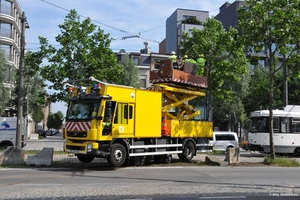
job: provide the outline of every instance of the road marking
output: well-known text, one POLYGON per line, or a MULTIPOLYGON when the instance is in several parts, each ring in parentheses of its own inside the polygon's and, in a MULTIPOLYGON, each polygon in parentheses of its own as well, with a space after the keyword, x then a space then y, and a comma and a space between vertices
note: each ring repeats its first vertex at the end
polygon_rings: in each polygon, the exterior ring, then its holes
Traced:
POLYGON ((236 199, 241 198, 246 198, 246 196, 216 196, 214 197, 199 197, 199 199, 233 199, 238 198, 236 199))

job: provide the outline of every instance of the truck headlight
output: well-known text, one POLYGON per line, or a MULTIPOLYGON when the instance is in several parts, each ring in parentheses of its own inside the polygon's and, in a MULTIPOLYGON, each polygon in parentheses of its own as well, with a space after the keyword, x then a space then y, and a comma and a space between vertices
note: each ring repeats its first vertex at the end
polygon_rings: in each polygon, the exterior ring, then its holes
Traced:
POLYGON ((87 152, 91 152, 92 150, 92 144, 87 144, 87 152))

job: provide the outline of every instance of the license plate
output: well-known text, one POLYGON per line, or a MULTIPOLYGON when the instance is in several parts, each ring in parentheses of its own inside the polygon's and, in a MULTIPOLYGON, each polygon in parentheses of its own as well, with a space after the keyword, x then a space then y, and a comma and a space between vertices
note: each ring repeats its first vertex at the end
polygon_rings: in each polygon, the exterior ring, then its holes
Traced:
POLYGON ((71 150, 71 153, 76 154, 80 153, 79 152, 79 150, 71 150))

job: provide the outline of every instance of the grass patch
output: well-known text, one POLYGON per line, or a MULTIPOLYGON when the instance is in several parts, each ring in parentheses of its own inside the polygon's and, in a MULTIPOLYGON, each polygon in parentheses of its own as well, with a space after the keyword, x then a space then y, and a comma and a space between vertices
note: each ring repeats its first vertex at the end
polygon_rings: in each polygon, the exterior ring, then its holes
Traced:
POLYGON ((24 164, 4 164, 0 165, 0 168, 28 168, 31 166, 27 166, 25 162, 24 164))
POLYGON ((224 151, 218 150, 214 150, 213 149, 212 154, 225 154, 227 152, 224 151))
MULTIPOLYGON (((34 155, 39 153, 40 152, 42 151, 40 150, 25 150, 24 153, 27 154, 34 155)), ((69 153, 62 151, 53 151, 53 154, 69 154, 69 153)))
POLYGON ((269 156, 265 156, 267 157, 264 157, 264 164, 271 165, 279 166, 284 167, 299 167, 300 165, 300 163, 297 162, 296 159, 292 158, 280 157, 281 158, 276 157, 275 159, 271 159, 269 156))

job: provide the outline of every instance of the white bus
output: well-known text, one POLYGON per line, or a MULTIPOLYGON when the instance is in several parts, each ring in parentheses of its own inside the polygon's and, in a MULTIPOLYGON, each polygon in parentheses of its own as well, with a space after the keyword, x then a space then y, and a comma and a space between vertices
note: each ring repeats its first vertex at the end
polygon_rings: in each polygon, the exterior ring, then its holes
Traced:
MULTIPOLYGON (((296 156, 300 156, 300 105, 289 105, 284 108, 280 109, 273 109, 273 138, 275 150, 275 154, 293 154, 296 156)), ((263 153, 270 153, 269 132, 269 110, 259 110, 251 113, 251 121, 250 130, 248 136, 249 147, 251 151, 259 151, 263 153)))

